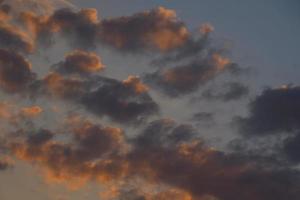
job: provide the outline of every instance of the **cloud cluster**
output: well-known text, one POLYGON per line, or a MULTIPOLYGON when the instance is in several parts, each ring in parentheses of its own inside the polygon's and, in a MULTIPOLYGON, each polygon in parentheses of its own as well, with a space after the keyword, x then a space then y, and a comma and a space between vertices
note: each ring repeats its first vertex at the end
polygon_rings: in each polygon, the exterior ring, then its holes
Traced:
POLYGON ((87 181, 95 180, 104 182, 122 175, 123 171, 127 165, 120 160, 120 155, 127 150, 123 145, 124 136, 122 131, 120 129, 111 127, 105 127, 93 124, 87 121, 82 122, 78 122, 72 126, 70 131, 72 140, 69 144, 55 139, 55 134, 49 130, 40 130, 35 133, 24 133, 27 137, 20 141, 11 142, 9 145, 11 150, 19 159, 38 164, 42 166, 48 180, 49 181, 60 183, 68 183, 70 187, 79 187, 87 181))
MULTIPOLYGON (((31 122, 47 111, 39 105, 14 105, 13 102, 0 104, 0 119, 10 128, 0 141, 0 150, 18 159, 38 166, 44 173, 47 181, 66 184, 75 190, 89 182, 98 182, 109 189, 99 196, 104 199, 173 200, 298 200, 300 193, 300 172, 296 167, 300 161, 299 148, 300 134, 300 86, 288 86, 265 90, 250 103, 248 116, 235 118, 243 142, 252 138, 263 138, 264 142, 274 136, 278 141, 272 148, 272 155, 263 151, 250 153, 241 148, 226 152, 214 148, 201 139, 199 132, 190 124, 180 124, 169 118, 157 119, 149 123, 148 119, 159 113, 159 104, 150 95, 151 89, 156 89, 171 97, 180 97, 196 91, 203 85, 227 71, 237 75, 242 69, 223 54, 226 50, 212 46, 210 34, 215 28, 209 24, 203 24, 195 35, 189 32, 186 25, 176 15, 175 11, 161 7, 127 16, 99 20, 96 9, 83 9, 76 11, 69 9, 62 9, 40 16, 30 11, 23 12, 17 17, 11 15, 11 7, 2 5, 0 1, 0 57, 0 89, 9 97, 24 97, 24 102, 40 99, 74 105, 92 114, 93 121, 80 117, 68 118, 56 127, 47 128, 41 123, 37 126, 31 122), (158 66, 154 72, 146 74, 141 78, 135 75, 130 75, 124 81, 106 77, 99 74, 105 67, 101 59, 96 53, 87 50, 98 46, 98 44, 115 49, 121 52, 138 55, 142 53, 156 57, 151 64, 158 66), (39 45, 51 45, 58 36, 62 36, 76 49, 65 55, 64 60, 54 65, 44 77, 38 77, 32 70, 31 65, 25 57, 39 49, 39 45), (99 124, 99 120, 104 118, 121 125, 124 129, 99 124), (134 127, 136 134, 126 134, 126 129, 132 125, 139 125, 134 127)), ((202 96, 209 100, 216 99, 224 101, 237 100, 248 94, 248 87, 234 81, 224 85, 223 91, 207 90, 202 96)), ((203 112, 195 112, 192 122, 199 121, 214 122, 215 113, 203 112)), ((5 160, 0 160, 0 171, 9 168, 10 164, 5 160)), ((79 109, 80 115, 87 113, 79 109)))
POLYGON ((81 186, 88 181, 99 181, 104 184, 113 184, 115 189, 104 194, 119 199, 125 198, 126 196, 139 199, 179 199, 184 198, 193 200, 212 198, 226 200, 236 200, 241 199, 250 200, 254 199, 261 200, 282 200, 286 198, 296 200, 299 194, 300 173, 261 156, 251 157, 238 153, 225 153, 209 147, 201 139, 197 138, 195 130, 189 125, 179 124, 169 119, 163 119, 152 122, 137 136, 129 141, 125 139, 123 131, 117 128, 105 127, 85 121, 78 123, 72 123, 68 133, 72 139, 69 143, 55 140, 55 134, 47 130, 41 130, 18 142, 10 143, 11 150, 19 159, 36 163, 45 171, 47 180, 67 184, 75 188, 81 186), (158 188, 152 193, 144 189, 143 185, 147 186, 147 183, 158 188), (125 181, 126 185, 116 184, 125 181))
POLYGON ((130 52, 151 51, 158 50, 163 52, 171 50, 181 46, 185 43, 189 36, 189 33, 184 23, 177 19, 175 11, 167 9, 163 7, 158 7, 158 8, 148 11, 138 13, 131 16, 126 16, 114 18, 99 20, 95 9, 82 9, 77 12, 67 8, 58 10, 48 16, 39 17, 31 12, 26 12, 21 15, 20 21, 24 23, 40 41, 45 41, 45 37, 48 37, 56 33, 59 33, 70 41, 72 45, 84 48, 94 48, 98 43, 103 43, 120 50, 124 52, 130 52))

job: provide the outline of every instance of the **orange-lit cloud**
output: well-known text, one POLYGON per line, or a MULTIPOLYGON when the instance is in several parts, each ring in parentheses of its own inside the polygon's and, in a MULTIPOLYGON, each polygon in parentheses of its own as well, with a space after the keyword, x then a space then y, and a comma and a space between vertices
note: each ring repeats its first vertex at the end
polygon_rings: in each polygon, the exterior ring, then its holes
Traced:
POLYGON ((80 73, 85 74, 97 72, 101 71, 104 69, 104 65, 101 60, 101 58, 94 53, 92 52, 88 52, 80 50, 75 50, 65 56, 65 61, 58 63, 56 69, 59 72, 67 74, 70 73, 80 73))

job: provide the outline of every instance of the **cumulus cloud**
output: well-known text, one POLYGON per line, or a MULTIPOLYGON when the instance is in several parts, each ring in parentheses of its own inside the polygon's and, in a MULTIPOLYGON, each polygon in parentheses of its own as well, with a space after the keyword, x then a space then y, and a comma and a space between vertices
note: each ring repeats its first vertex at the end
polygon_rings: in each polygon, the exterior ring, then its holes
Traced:
POLYGON ((115 120, 121 122, 142 122, 147 117, 157 113, 159 109, 158 106, 148 93, 147 94, 146 87, 135 77, 129 77, 128 79, 122 82, 113 79, 105 78, 100 78, 98 86, 95 90, 91 91, 83 96, 80 100, 80 102, 86 109, 95 114, 99 116, 106 115, 115 120))
POLYGON ((188 38, 189 34, 187 29, 184 24, 184 23, 177 19, 176 14, 174 10, 167 9, 163 7, 159 7, 150 11, 146 11, 139 13, 135 14, 131 16, 126 16, 118 18, 106 19, 102 20, 101 25, 100 34, 101 40, 108 44, 120 49, 128 51, 141 51, 149 49, 157 50, 162 51, 167 51, 182 46, 188 38))
MULTIPOLYGON (((299 138, 300 136, 299 131, 300 127, 299 126, 300 115, 299 114, 300 106, 299 102, 300 98, 300 90, 299 86, 286 85, 278 88, 270 88, 266 89, 251 102, 249 106, 249 115, 246 117, 239 117, 235 118, 234 122, 242 136, 246 137, 250 141, 254 141, 257 145, 247 145, 254 147, 265 154, 271 152, 277 159, 286 160, 292 165, 300 163, 299 150, 299 138), (260 145, 257 146, 258 141, 260 145), (266 149, 265 152, 261 150, 266 149)), ((240 145, 245 142, 239 141, 240 145)), ((248 149, 252 150, 249 146, 248 149)))
POLYGON ((152 84, 156 88, 160 89, 166 94, 174 97, 188 94, 192 92, 197 90, 200 86, 204 84, 208 81, 216 77, 217 75, 231 67, 231 62, 228 58, 222 57, 220 54, 214 53, 202 59, 196 60, 184 65, 179 65, 175 67, 170 68, 156 71, 156 72, 146 75, 145 78, 146 82, 152 84))
POLYGON ((4 23, 1 23, 0 28, 0 47, 2 48, 6 48, 11 50, 23 52, 28 53, 30 53, 34 51, 34 44, 30 37, 28 36, 26 32, 22 31, 21 29, 16 26, 4 23))
POLYGON ((20 55, 16 53, 13 51, 9 51, 2 49, 0 49, 0 85, 1 89, 8 93, 23 92, 32 82, 35 78, 35 74, 31 71, 31 64, 24 58, 20 55))
POLYGON ((100 57, 96 54, 92 52, 88 52, 80 50, 75 50, 65 56, 65 60, 59 63, 54 66, 55 70, 63 74, 88 74, 98 72, 103 70, 104 69, 104 65, 102 62, 100 57))
POLYGON ((286 132, 292 132, 296 131, 300 129, 300 124, 298 123, 300 119, 300 87, 296 86, 288 86, 284 87, 272 89, 270 88, 265 90, 259 95, 250 103, 249 108, 250 113, 248 117, 243 117, 236 119, 239 126, 241 133, 245 134, 258 135, 256 136, 263 135, 274 134, 286 132))

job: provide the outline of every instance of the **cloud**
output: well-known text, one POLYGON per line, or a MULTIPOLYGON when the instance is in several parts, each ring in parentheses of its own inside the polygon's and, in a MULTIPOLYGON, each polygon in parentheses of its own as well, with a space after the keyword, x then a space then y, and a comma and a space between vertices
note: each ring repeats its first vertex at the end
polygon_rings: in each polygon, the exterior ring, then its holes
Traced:
POLYGON ((21 13, 20 18, 20 23, 24 25, 27 29, 36 39, 39 43, 50 46, 53 42, 53 36, 58 33, 68 40, 72 46, 77 47, 88 48, 94 48, 96 44, 98 26, 97 11, 94 9, 82 9, 77 12, 67 8, 56 10, 53 14, 47 15, 39 16, 31 12, 27 12, 21 13))
POLYGON ((293 136, 286 139, 285 140, 283 143, 283 150, 282 150, 285 155, 286 155, 289 160, 296 163, 300 163, 300 148, 299 144, 300 140, 300 133, 299 133, 295 135, 297 136, 293 136))
POLYGON ((216 88, 205 90, 202 95, 203 98, 209 100, 220 100, 225 102, 234 100, 238 100, 247 95, 248 95, 249 91, 249 88, 241 83, 237 82, 230 82, 225 84, 224 83, 222 91, 220 91, 218 92, 216 88))
POLYGON ((200 112, 193 114, 193 116, 191 118, 192 121, 197 123, 199 125, 210 125, 208 126, 215 124, 215 115, 214 113, 206 112, 200 112))
POLYGON ((84 48, 95 48, 99 43, 103 43, 116 49, 118 49, 125 53, 131 52, 138 53, 152 51, 157 51, 164 52, 172 50, 181 46, 186 42, 189 37, 189 33, 184 23, 177 18, 174 10, 167 9, 163 7, 159 7, 151 10, 142 12, 129 16, 125 16, 99 20, 95 9, 81 9, 78 12, 67 8, 57 10, 51 15, 40 17, 30 12, 25 13, 21 18, 24 24, 28 26, 34 27, 34 34, 39 36, 41 41, 45 41, 45 37, 49 37, 55 33, 60 33, 71 42, 73 46, 84 48))
MULTIPOLYGON (((166 184, 175 188, 179 188, 192 196, 192 199, 200 199, 208 195, 224 200, 253 199, 264 200, 273 199, 284 200, 287 196, 291 199, 296 199, 299 194, 298 186, 300 179, 298 170, 291 170, 283 165, 271 162, 264 158, 260 159, 258 156, 250 157, 246 155, 235 153, 226 153, 210 148, 202 141, 198 139, 187 140, 183 139, 171 144, 169 139, 160 139, 169 137, 168 130, 173 126, 167 123, 167 129, 165 128, 160 129, 146 128, 144 132, 139 136, 134 149, 130 156, 133 168, 132 171, 150 179, 150 181, 159 184, 166 184), (239 191, 238 195, 235 191, 239 191)), ((162 121, 163 127, 166 123, 162 121)))
POLYGON ((31 71, 31 64, 20 55, 12 51, 8 51, 6 50, 0 49, 0 88, 6 92, 11 93, 20 92, 24 92, 24 91, 32 82, 35 78, 35 74, 31 71))
MULTIPOLYGON (((13 129, 3 143, 1 137, 1 152, 9 153, 20 160, 36 165, 43 171, 47 181, 66 184, 74 190, 88 182, 98 182, 108 189, 103 198, 146 200, 199 200, 286 200, 295 200, 299 198, 300 172, 294 166, 299 163, 299 111, 300 87, 287 86, 275 89, 267 89, 250 103, 250 114, 246 117, 241 117, 236 121, 243 136, 274 135, 283 136, 281 145, 270 155, 262 151, 251 154, 242 150, 227 152, 216 149, 206 143, 196 129, 189 124, 182 124, 168 118, 151 121, 142 131, 135 129, 136 135, 130 132, 127 136, 122 129, 112 126, 105 126, 80 118, 67 119, 67 124, 51 129, 40 127, 36 128, 34 122, 28 126, 22 126, 45 111, 39 106, 23 106, 0 103, 0 118, 9 122, 13 129)), ((161 7, 127 16, 104 19, 99 19, 95 9, 82 9, 78 11, 63 9, 41 16, 27 11, 17 17, 19 25, 11 24, 9 7, 0 7, 0 42, 3 48, 16 50, 0 50, 0 87, 8 94, 30 94, 25 97, 43 98, 50 101, 59 100, 82 108, 100 118, 107 118, 128 128, 131 124, 144 126, 149 118, 159 112, 159 104, 154 101, 149 93, 149 87, 157 88, 168 96, 179 97, 196 91, 203 85, 227 71, 236 74, 241 72, 239 66, 223 55, 226 49, 212 47, 210 35, 214 28, 208 24, 204 24, 196 34, 191 34, 184 23, 177 17, 175 11, 161 7), (16 52, 30 53, 39 48, 38 44, 51 45, 58 34, 68 40, 73 46, 88 49, 104 44, 125 53, 150 53, 158 58, 152 63, 161 67, 155 71, 145 75, 144 79, 131 75, 123 81, 97 75, 104 67, 101 58, 94 53, 86 50, 76 50, 66 55, 64 60, 53 67, 44 78, 36 78, 28 61, 16 52)), ((206 98, 227 101, 237 99, 248 93, 248 88, 237 82, 230 82, 222 92, 208 92, 206 98)), ((212 113, 199 112, 193 116, 193 120, 212 121, 214 117, 212 113)), ((0 160, 0 170, 7 169, 10 165, 4 160, 0 160)))
POLYGON ((248 117, 241 117, 237 119, 237 123, 239 127, 241 133, 256 136, 260 136, 267 135, 278 134, 286 132, 289 133, 294 132, 300 129, 300 124, 298 123, 300 119, 300 87, 296 86, 288 86, 286 87, 271 89, 272 88, 266 89, 251 102, 249 106, 249 110, 250 112, 248 117))
POLYGON ((56 71, 63 74, 89 74, 101 71, 104 69, 104 65, 102 62, 100 57, 96 54, 92 52, 88 52, 80 50, 75 50, 65 56, 65 60, 59 63, 54 66, 55 70, 56 71))
POLYGON ((53 13, 54 10, 62 8, 70 8, 74 9, 76 7, 68 1, 66 0, 2 0, 1 3, 12 8, 12 12, 16 15, 19 13, 26 11, 30 11, 41 14, 49 14, 53 13))
POLYGON ((98 87, 94 90, 87 93, 80 99, 80 103, 89 111, 99 116, 106 115, 112 119, 119 122, 133 122, 135 123, 144 121, 147 117, 157 113, 159 109, 158 105, 154 101, 151 97, 146 91, 147 87, 142 84, 138 78, 134 77, 128 77, 130 78, 122 82, 113 79, 105 78, 101 78, 97 81, 99 81, 98 87))
POLYGON ((28 53, 32 53, 34 50, 34 43, 31 39, 26 33, 16 26, 5 23, 1 23, 0 28, 0 46, 3 48, 9 49, 10 50, 28 53))
POLYGON ((118 199, 126 196, 139 199, 208 199, 237 200, 241 199, 250 200, 254 199, 261 200, 283 200, 287 198, 291 200, 297 200, 299 193, 300 173, 296 170, 291 169, 283 163, 278 163, 260 155, 250 156, 239 153, 226 153, 210 147, 202 140, 197 138, 196 131, 189 125, 179 124, 170 119, 161 119, 151 123, 138 135, 131 139, 126 139, 123 131, 113 127, 106 127, 83 120, 71 121, 68 130, 62 133, 69 136, 70 140, 65 142, 57 140, 53 132, 46 130, 41 130, 36 133, 28 135, 25 139, 11 142, 10 146, 12 153, 22 160, 38 164, 45 172, 48 181, 67 184, 74 189, 83 185, 88 181, 98 181, 112 189, 101 195, 110 199, 118 199))
POLYGON ((124 151, 123 143, 124 137, 121 129, 110 127, 104 127, 100 125, 93 124, 87 121, 83 121, 70 128, 71 132, 69 132, 72 139, 70 143, 66 143, 55 139, 55 133, 48 130, 39 130, 38 132, 28 135, 27 131, 24 132, 25 137, 23 140, 13 141, 9 145, 12 152, 15 155, 21 160, 29 162, 36 163, 41 166, 45 173, 47 180, 51 182, 63 183, 67 184, 74 189, 89 181, 95 180, 105 182, 122 175, 126 163, 122 163, 118 156, 124 151))
POLYGON ((158 7, 158 8, 143 12, 137 13, 131 16, 125 16, 118 18, 107 19, 103 19, 101 22, 100 36, 102 41, 108 44, 113 46, 118 49, 129 51, 137 52, 147 50, 158 50, 163 52, 171 50, 178 47, 182 46, 188 38, 189 34, 187 29, 183 23, 177 19, 176 14, 174 10, 167 9, 163 7, 158 7))
POLYGON ((57 73, 51 73, 37 82, 35 87, 33 87, 33 92, 35 97, 44 96, 44 95, 74 103, 75 104, 81 106, 90 112, 100 117, 108 117, 114 121, 121 123, 133 123, 135 124, 140 123, 150 116, 158 113, 159 109, 158 105, 156 103, 147 92, 147 87, 142 83, 138 77, 133 76, 129 76, 127 80, 121 81, 96 75, 85 79, 74 77, 65 77, 57 73))
MULTIPOLYGON (((300 161, 300 157, 298 152, 299 148, 298 146, 300 136, 299 131, 300 128, 299 123, 300 117, 299 113, 300 109, 300 90, 299 86, 285 85, 278 88, 267 88, 250 103, 249 108, 249 115, 246 117, 238 117, 234 119, 234 124, 237 125, 239 132, 243 138, 247 138, 249 144, 245 151, 259 151, 263 152, 262 154, 271 154, 278 159, 286 161, 291 165, 297 165, 300 161)), ((237 141, 238 146, 242 146, 245 148, 247 141, 237 141)))
POLYGON ((231 67, 231 61, 227 58, 222 57, 221 54, 213 53, 203 59, 196 60, 184 65, 179 65, 175 67, 170 68, 161 70, 157 70, 156 72, 145 75, 145 81, 155 87, 161 90, 169 96, 173 97, 177 97, 183 95, 189 94, 195 91, 202 85, 214 78, 221 73, 231 67))

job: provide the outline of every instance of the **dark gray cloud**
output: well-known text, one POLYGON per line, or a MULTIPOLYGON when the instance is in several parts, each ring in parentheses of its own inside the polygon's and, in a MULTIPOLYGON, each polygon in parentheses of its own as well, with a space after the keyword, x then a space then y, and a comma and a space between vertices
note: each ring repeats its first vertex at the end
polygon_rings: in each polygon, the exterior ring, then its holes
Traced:
POLYGON ((72 46, 90 49, 95 47, 97 39, 97 32, 98 26, 97 11, 94 9, 82 9, 77 12, 72 10, 68 8, 64 8, 57 10, 49 16, 39 16, 31 12, 24 12, 20 14, 19 21, 28 31, 35 39, 39 43, 48 46, 54 42, 53 37, 55 34, 59 34, 69 41, 72 46))
POLYGON ((10 25, 6 23, 1 23, 0 28, 0 47, 15 51, 30 53, 34 51, 34 44, 30 37, 24 32, 16 26, 10 25))
POLYGON ((300 117, 299 113, 300 109, 300 87, 288 85, 273 89, 270 88, 266 89, 251 102, 249 106, 249 115, 246 117, 238 117, 233 121, 238 127, 240 133, 243 137, 240 141, 236 143, 240 148, 241 151, 256 152, 260 151, 263 154, 270 154, 280 160, 284 160, 292 165, 296 165, 300 162, 299 149, 299 137, 300 139, 299 130, 300 128, 299 123, 300 117))
POLYGON ((158 112, 158 106, 147 92, 148 91, 142 91, 136 90, 135 85, 128 85, 125 81, 121 82, 113 79, 101 78, 98 85, 94 90, 87 93, 80 99, 80 103, 85 106, 86 109, 95 114, 99 116, 106 115, 115 120, 121 122, 142 122, 145 118, 158 112))
POLYGON ((130 76, 127 80, 121 81, 100 76, 91 76, 86 79, 81 79, 69 77, 65 77, 56 73, 51 73, 43 79, 37 82, 35 87, 32 90, 35 96, 46 95, 56 98, 69 101, 82 106, 88 111, 100 117, 106 116, 115 121, 120 122, 140 123, 150 116, 158 113, 159 107, 147 92, 147 87, 136 77, 130 76))
POLYGON ((50 131, 46 129, 42 129, 40 130, 36 133, 34 134, 30 134, 28 137, 27 143, 31 145, 36 146, 42 145, 49 141, 50 140, 54 137, 54 134, 50 131))
POLYGON ((296 86, 283 86, 285 87, 274 89, 266 89, 251 102, 249 106, 249 110, 250 112, 248 117, 241 117, 237 119, 237 123, 242 134, 247 134, 260 136, 261 135, 276 134, 286 132, 292 132, 296 131, 300 129, 300 87, 296 86))
POLYGON ((293 136, 286 139, 283 144, 283 152, 287 157, 289 160, 296 163, 300 163, 300 133, 299 133, 295 135, 297 136, 293 136))
POLYGON ((9 93, 20 92, 24 92, 24 91, 32 82, 35 78, 35 74, 31 71, 31 64, 24 58, 20 55, 16 53, 13 51, 9 51, 1 49, 0 50, 0 86, 4 91, 9 93))

